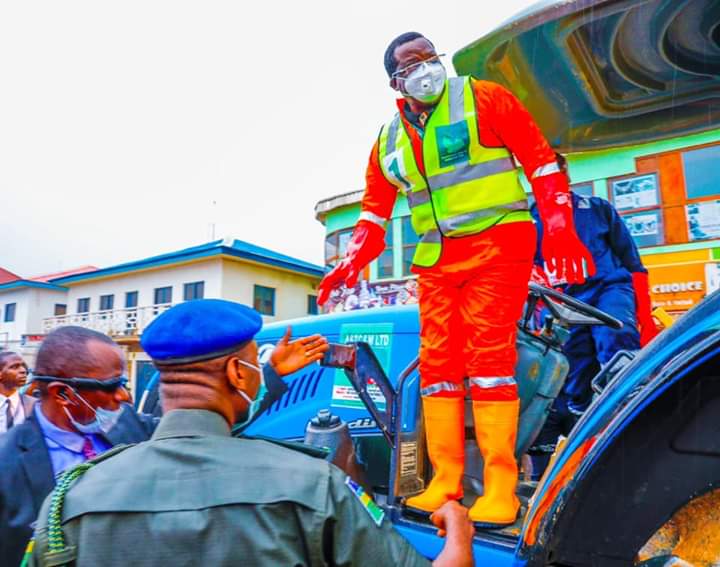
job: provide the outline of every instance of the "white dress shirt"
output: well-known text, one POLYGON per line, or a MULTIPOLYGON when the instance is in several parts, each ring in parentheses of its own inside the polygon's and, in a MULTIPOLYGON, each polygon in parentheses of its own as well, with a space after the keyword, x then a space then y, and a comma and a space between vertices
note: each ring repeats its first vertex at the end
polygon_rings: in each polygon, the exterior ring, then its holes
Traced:
POLYGON ((9 402, 13 419, 13 426, 18 425, 25 421, 25 412, 19 392, 16 391, 9 397, 0 394, 0 433, 3 433, 7 431, 7 425, 6 421, 7 411, 7 405, 9 402))

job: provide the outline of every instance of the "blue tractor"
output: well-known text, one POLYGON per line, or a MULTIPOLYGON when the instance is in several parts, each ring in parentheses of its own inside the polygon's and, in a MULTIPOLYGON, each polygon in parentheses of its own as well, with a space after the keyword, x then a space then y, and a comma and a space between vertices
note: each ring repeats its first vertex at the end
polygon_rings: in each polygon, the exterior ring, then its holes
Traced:
MULTIPOLYGON (((593 380, 597 398, 556 451, 540 482, 521 480, 517 490, 523 506, 517 524, 499 531, 477 531, 473 544, 478 566, 533 565, 582 566, 673 565, 672 546, 650 545, 672 520, 692 516, 689 531, 716 530, 706 509, 694 505, 720 488, 720 290, 705 299, 638 353, 621 352, 593 380)), ((577 150, 622 145, 716 128, 720 121, 717 94, 720 90, 720 5, 717 0, 545 0, 453 56, 457 72, 513 85, 515 91, 532 92, 528 105, 555 148, 577 150)), ((294 441, 306 440, 329 448, 328 456, 370 491, 399 531, 425 556, 435 558, 444 544, 426 518, 414 515, 402 505, 403 498, 422 490, 432 474, 425 453, 417 364, 419 337, 417 306, 403 306, 312 317, 267 325, 257 337, 262 362, 290 324, 295 336, 322 333, 333 345, 325 360, 285 379, 289 388, 244 433, 294 441)), ((531 284, 525 316, 519 323, 517 379, 522 400, 516 456, 520 459, 541 429, 569 368, 561 350, 571 325, 619 325, 613 318, 563 294, 531 284), (538 326, 534 313, 542 301, 546 315, 538 326)), ((473 442, 467 443, 465 493, 471 497, 482 492, 482 460, 473 442)), ((701 543, 720 557, 720 541, 711 535, 701 543)), ((143 400, 146 411, 157 399, 152 390, 143 400)))
MULTIPOLYGON (((477 531, 474 540, 474 553, 478 566, 533 565, 638 565, 638 554, 675 513, 720 487, 720 438, 716 419, 720 412, 720 290, 695 307, 638 354, 622 352, 594 379, 597 397, 566 440, 560 445, 540 482, 521 480, 517 492, 524 506, 515 525, 498 531, 477 531)), ((400 532, 424 555, 433 559, 444 545, 427 519, 403 507, 403 498, 422 490, 431 473, 424 449, 417 366, 418 318, 414 305, 312 317, 267 325, 257 337, 261 359, 268 357, 290 323, 296 336, 322 332, 333 345, 323 361, 286 378, 288 390, 242 433, 293 441, 320 442, 332 460, 368 489, 400 532), (349 431, 350 447, 342 444, 349 431)), ((517 377, 521 398, 521 414, 516 456, 523 455, 539 430, 568 370, 561 348, 570 325, 618 325, 611 317, 558 292, 530 283, 527 316, 519 324, 517 377), (542 300, 547 312, 541 328, 532 330, 533 307, 542 300)), ((465 490, 469 498, 482 492, 482 460, 472 441, 467 441, 465 490)), ((655 557, 645 565, 671 565, 671 558, 655 557)), ((154 394, 145 398, 143 410, 152 410, 154 394)))
MULTIPOLYGON (((676 510, 720 484, 720 448, 715 417, 720 408, 720 293, 713 294, 637 355, 621 352, 594 380, 598 397, 557 452, 540 483, 521 480, 517 492, 524 505, 516 525, 501 530, 476 533, 474 552, 479 565, 633 565, 639 551, 676 510)), ((369 488, 399 530, 427 557, 437 556, 443 544, 428 521, 403 507, 402 499, 421 490, 431 475, 424 451, 417 366, 418 320, 416 308, 410 306, 337 314, 268 325, 257 337, 261 356, 268 356, 273 346, 290 323, 296 335, 323 333, 333 345, 324 361, 287 378, 288 391, 245 431, 287 440, 311 440, 321 428, 339 429, 326 410, 347 424, 353 443, 352 451, 339 451, 330 434, 322 438, 332 450, 329 457, 369 488)), ((521 398, 521 416, 516 455, 520 458, 538 433, 566 374, 568 365, 560 351, 570 325, 618 325, 611 317, 560 293, 531 284, 526 318, 519 323, 517 377, 521 398), (531 330, 531 306, 542 300, 549 311, 540 329, 531 330)), ((472 441, 467 441, 465 489, 470 498, 482 491, 482 460, 472 441)))

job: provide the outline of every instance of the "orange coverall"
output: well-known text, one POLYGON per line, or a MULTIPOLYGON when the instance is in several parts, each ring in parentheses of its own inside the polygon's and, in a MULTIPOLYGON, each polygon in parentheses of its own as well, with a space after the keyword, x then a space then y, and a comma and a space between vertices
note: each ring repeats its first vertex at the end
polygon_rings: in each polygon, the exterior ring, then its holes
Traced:
MULTIPOLYGON (((535 252, 536 236, 532 221, 498 225, 475 235, 458 238, 443 237, 441 257, 436 265, 428 268, 412 267, 418 276, 421 329, 420 368, 422 394, 437 397, 459 397, 463 395, 462 378, 469 377, 472 399, 479 401, 517 400, 517 386, 513 378, 516 361, 516 322, 520 317, 535 252)), ((480 143, 488 147, 507 147, 522 165, 528 178, 540 167, 555 163, 555 155, 529 113, 512 93, 497 83, 473 80, 480 143)), ((386 179, 380 167, 377 141, 372 150, 366 174, 366 189, 362 202, 362 211, 383 219, 390 219, 398 189, 386 179)), ((424 171, 421 134, 405 115, 405 100, 397 101, 400 116, 411 139, 417 164, 424 171)))

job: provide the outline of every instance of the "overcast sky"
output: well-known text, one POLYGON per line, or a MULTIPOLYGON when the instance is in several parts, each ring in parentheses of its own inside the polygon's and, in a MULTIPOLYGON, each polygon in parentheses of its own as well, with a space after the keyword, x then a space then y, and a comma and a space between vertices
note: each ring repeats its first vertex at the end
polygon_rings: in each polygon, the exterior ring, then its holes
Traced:
POLYGON ((381 124, 392 116, 394 95, 388 86, 381 59, 387 43, 401 31, 416 30, 432 38, 438 50, 451 55, 530 4, 529 0, 404 2, 383 0, 287 2, 197 1, 29 1, 3 2, 0 6, 0 265, 25 277, 87 264, 106 266, 210 241, 212 222, 218 238, 229 235, 321 264, 324 229, 314 217, 314 204, 324 198, 364 187, 364 172, 369 152, 381 124))

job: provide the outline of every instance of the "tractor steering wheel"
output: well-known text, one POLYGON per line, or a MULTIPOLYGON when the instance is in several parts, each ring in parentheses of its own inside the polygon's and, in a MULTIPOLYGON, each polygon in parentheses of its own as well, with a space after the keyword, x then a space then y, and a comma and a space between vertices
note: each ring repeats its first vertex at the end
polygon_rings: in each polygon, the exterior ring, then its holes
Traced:
POLYGON ((623 327, 623 323, 614 317, 586 303, 561 292, 545 287, 534 282, 529 282, 529 290, 531 294, 543 300, 552 312, 552 303, 559 303, 569 309, 587 317, 593 318, 614 329, 619 329, 623 327))

